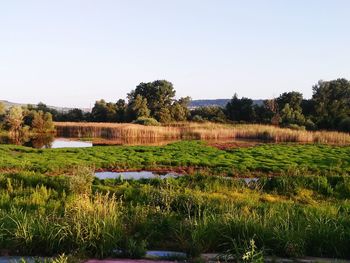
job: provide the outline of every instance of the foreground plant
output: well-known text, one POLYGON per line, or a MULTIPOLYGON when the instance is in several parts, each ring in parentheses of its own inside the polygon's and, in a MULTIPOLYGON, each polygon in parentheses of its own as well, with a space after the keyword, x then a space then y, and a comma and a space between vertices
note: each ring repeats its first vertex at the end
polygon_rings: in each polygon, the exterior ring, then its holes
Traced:
POLYGON ((243 242, 243 247, 242 244, 237 243, 236 239, 232 238, 231 237, 231 242, 227 245, 231 247, 224 252, 225 253, 220 254, 218 258, 227 261, 232 261, 246 263, 263 263, 264 261, 264 253, 263 249, 258 249, 255 243, 255 239, 251 239, 248 244, 248 242, 243 242))

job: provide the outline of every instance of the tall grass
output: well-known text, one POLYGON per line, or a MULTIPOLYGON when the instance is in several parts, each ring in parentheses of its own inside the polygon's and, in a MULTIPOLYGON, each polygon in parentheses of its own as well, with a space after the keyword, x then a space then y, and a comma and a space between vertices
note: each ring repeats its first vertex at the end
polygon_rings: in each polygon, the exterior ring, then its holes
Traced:
MULTIPOLYGON (((110 257, 122 251, 124 256, 133 257, 140 257, 146 249, 162 249, 183 251, 194 257, 204 252, 242 253, 247 247, 247 243, 254 238, 256 247, 260 252, 263 247, 267 254, 293 257, 305 255, 350 258, 349 200, 343 189, 349 189, 350 182, 339 177, 326 177, 320 181, 321 177, 305 177, 301 176, 293 178, 284 177, 270 183, 262 180, 260 187, 252 188, 239 181, 200 175, 164 180, 156 179, 139 181, 103 180, 94 180, 92 194, 81 194, 80 187, 72 187, 68 184, 57 185, 54 177, 48 177, 55 183, 45 184, 19 176, 13 181, 10 175, 0 175, 2 186, 0 190, 0 248, 9 250, 10 254, 31 255, 35 256, 46 255, 50 256, 75 252, 90 257, 110 257), (292 188, 286 188, 289 179, 297 181, 292 188), (69 193, 67 189, 77 189, 78 193, 73 192, 69 193), (306 190, 309 194, 306 201, 303 195, 306 190), (31 207, 33 200, 37 200, 35 207, 31 207), (325 194, 324 189, 330 189, 325 194)), ((86 182, 88 187, 92 182, 86 182)))
POLYGON ((208 123, 175 123, 163 126, 145 126, 134 124, 106 123, 85 123, 63 122, 56 122, 55 125, 58 136, 67 137, 86 137, 112 139, 113 140, 125 138, 143 138, 151 140, 158 139, 222 139, 233 138, 260 140, 279 142, 293 142, 316 143, 346 144, 350 144, 350 135, 347 133, 324 131, 311 131, 295 130, 266 125, 249 124, 245 125, 235 125, 208 123))

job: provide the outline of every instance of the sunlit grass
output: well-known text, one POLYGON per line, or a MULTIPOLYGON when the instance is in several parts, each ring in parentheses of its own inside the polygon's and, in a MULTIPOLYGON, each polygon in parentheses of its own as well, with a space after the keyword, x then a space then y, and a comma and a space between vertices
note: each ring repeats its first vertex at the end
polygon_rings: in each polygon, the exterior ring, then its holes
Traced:
POLYGON ((96 168, 109 169, 173 169, 181 167, 186 170, 208 172, 239 177, 244 176, 252 177, 267 174, 271 175, 284 173, 291 175, 305 174, 311 171, 315 173, 350 173, 350 147, 320 145, 322 144, 268 144, 247 148, 238 148, 224 151, 196 141, 183 141, 161 147, 155 146, 106 146, 86 148, 44 149, 40 150, 17 146, 0 145, 0 169, 4 171, 21 170, 28 170, 44 172, 50 172, 56 174, 64 171, 68 171, 79 164, 96 168))
MULTIPOLYGON (((95 179, 92 193, 81 194, 81 187, 71 187, 71 177, 49 177, 38 174, 27 173, 0 175, 0 246, 14 254, 41 256, 50 256, 72 252, 86 256, 102 258, 115 255, 119 250, 126 257, 141 257, 145 249, 160 249, 186 251, 192 257, 204 252, 224 252, 232 249, 233 243, 241 249, 246 248, 246 243, 253 239, 259 249, 263 248, 266 254, 292 257, 305 255, 349 258, 350 233, 348 212, 350 208, 348 198, 350 191, 350 182, 344 177, 299 176, 292 178, 287 176, 265 180, 247 186, 243 181, 198 175, 165 180, 124 181, 111 179, 103 181, 95 179), (40 182, 43 177, 48 179, 40 182)), ((80 185, 85 182, 87 189, 91 185, 82 173, 75 173, 73 183, 80 185)))

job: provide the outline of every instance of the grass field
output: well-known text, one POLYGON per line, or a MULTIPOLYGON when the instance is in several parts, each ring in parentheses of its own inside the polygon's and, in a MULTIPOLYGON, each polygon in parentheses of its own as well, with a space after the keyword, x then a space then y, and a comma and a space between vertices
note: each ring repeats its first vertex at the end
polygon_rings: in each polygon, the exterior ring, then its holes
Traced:
POLYGON ((57 172, 68 171, 73 167, 82 165, 106 169, 148 169, 188 167, 205 171, 237 176, 250 176, 250 173, 292 173, 296 171, 309 171, 315 173, 328 173, 332 172, 349 174, 350 170, 350 147, 306 144, 266 144, 249 148, 239 148, 225 151, 209 146, 202 142, 194 141, 183 141, 163 146, 105 146, 88 148, 46 149, 35 149, 18 146, 0 145, 0 167, 2 171, 15 169, 20 170, 46 172, 57 172))
POLYGON ((223 258, 240 259, 254 247, 254 255, 259 258, 268 255, 287 257, 314 256, 350 258, 350 147, 320 144, 267 144, 251 147, 221 150, 199 141, 182 141, 163 146, 105 146, 86 148, 40 149, 9 145, 0 145, 0 254, 46 256, 52 256, 72 254, 76 258, 105 257, 119 257, 138 258, 143 256, 146 250, 157 249, 183 251, 192 259, 205 252, 219 253, 223 258), (177 178, 130 181, 119 179, 100 180, 93 177, 94 170, 110 170, 146 169, 181 170, 187 175, 177 178), (239 179, 223 177, 218 175, 237 177, 260 177, 259 181, 248 184, 239 179))

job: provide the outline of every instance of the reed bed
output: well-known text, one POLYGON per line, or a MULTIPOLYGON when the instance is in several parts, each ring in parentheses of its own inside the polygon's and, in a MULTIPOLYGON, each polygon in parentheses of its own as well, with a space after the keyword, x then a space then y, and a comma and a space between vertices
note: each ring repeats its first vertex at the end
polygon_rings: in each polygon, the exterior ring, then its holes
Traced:
POLYGON ((56 131, 58 136, 67 137, 84 138, 82 137, 99 138, 114 140, 124 138, 166 139, 233 139, 237 138, 242 139, 261 140, 277 142, 325 143, 334 144, 350 144, 350 134, 330 131, 314 131, 296 130, 266 125, 254 124, 242 124, 236 125, 209 123, 190 123, 186 122, 174 123, 162 126, 146 126, 135 124, 109 123, 88 123, 66 122, 55 122, 56 131))
POLYGON ((267 140, 277 142, 293 142, 316 143, 343 144, 350 144, 350 134, 346 133, 331 131, 314 131, 294 130, 286 128, 281 128, 273 126, 263 125, 240 125, 233 128, 234 132, 235 138, 254 139, 267 140))
POLYGON ((210 126, 191 126, 191 125, 180 127, 170 126, 146 126, 135 124, 107 123, 86 123, 64 122, 55 122, 56 131, 58 136, 80 138, 100 138, 114 140, 122 138, 170 139, 209 139, 232 138, 234 137, 232 129, 223 126, 219 127, 214 125, 210 126))

